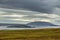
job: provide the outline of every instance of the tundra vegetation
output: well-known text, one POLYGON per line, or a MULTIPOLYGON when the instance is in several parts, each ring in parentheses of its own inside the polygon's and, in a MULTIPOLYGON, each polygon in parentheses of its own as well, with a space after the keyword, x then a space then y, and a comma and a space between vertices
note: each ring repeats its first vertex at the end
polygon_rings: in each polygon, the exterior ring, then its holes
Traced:
POLYGON ((50 29, 46 28, 48 29, 38 29, 26 30, 0 30, 0 40, 60 40, 60 28, 48 28, 50 29))

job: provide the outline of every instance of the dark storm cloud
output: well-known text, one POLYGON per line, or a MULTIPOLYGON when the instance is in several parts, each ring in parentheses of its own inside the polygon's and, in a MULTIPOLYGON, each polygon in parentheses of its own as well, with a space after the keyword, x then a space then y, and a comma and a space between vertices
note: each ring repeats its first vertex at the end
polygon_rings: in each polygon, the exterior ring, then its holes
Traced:
POLYGON ((56 4, 57 7, 60 8, 60 0, 58 0, 56 4))
POLYGON ((20 8, 25 9, 35 11, 46 13, 50 13, 54 10, 55 4, 57 1, 58 0, 0 0, 0 7, 7 8, 11 8, 22 9, 20 8))

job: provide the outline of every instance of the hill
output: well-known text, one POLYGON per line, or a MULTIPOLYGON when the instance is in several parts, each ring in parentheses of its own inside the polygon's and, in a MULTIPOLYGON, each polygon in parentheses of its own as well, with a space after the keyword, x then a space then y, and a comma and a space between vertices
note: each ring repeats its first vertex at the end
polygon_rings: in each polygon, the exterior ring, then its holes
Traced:
POLYGON ((57 27, 59 25, 54 25, 54 24, 47 22, 37 21, 35 22, 31 22, 27 24, 10 24, 4 23, 0 23, 0 27, 12 28, 33 28, 44 27, 44 28, 50 26, 48 27, 55 26, 57 27))
POLYGON ((42 29, 30 30, 0 30, 0 40, 60 40, 60 28, 54 28, 56 29, 51 28, 53 29, 42 29))
POLYGON ((24 24, 21 24, 17 25, 11 25, 6 28, 33 28, 31 26, 23 25, 24 24))
POLYGON ((59 26, 48 22, 37 21, 35 22, 31 22, 26 25, 28 25, 33 27, 37 27, 48 26, 59 26))
POLYGON ((0 23, 0 27, 4 27, 11 28, 31 28, 33 27, 23 24, 10 24, 4 23, 0 23))

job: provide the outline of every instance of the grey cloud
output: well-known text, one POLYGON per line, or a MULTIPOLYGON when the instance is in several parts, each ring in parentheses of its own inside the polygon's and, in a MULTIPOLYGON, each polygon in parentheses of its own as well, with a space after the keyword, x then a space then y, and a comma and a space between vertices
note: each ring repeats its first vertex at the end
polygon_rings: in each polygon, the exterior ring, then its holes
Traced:
POLYGON ((16 14, 21 15, 19 14, 26 15, 30 15, 39 14, 40 12, 31 11, 27 10, 20 10, 12 9, 0 8, 0 11, 5 12, 3 15, 9 15, 16 14))
POLYGON ((56 5, 59 9, 60 7, 60 0, 59 0, 56 2, 56 5))
POLYGON ((46 13, 52 13, 53 9, 54 11, 55 5, 55 4, 57 0, 0 0, 0 6, 4 8, 12 8, 16 9, 14 8, 19 9, 20 8, 21 9, 22 8, 23 9, 35 11, 46 13))
POLYGON ((45 19, 53 19, 45 16, 37 16, 31 15, 33 16, 30 15, 28 16, 24 16, 23 19, 32 19, 36 18, 45 19))

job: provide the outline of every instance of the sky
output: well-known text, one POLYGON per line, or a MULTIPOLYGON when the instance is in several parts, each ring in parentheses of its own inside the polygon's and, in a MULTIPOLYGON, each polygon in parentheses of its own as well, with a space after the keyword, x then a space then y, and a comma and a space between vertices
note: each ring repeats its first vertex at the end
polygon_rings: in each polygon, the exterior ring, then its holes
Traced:
POLYGON ((24 24, 35 21, 40 21, 51 22, 51 23, 60 25, 60 0, 0 0, 0 23, 17 23, 24 24))

